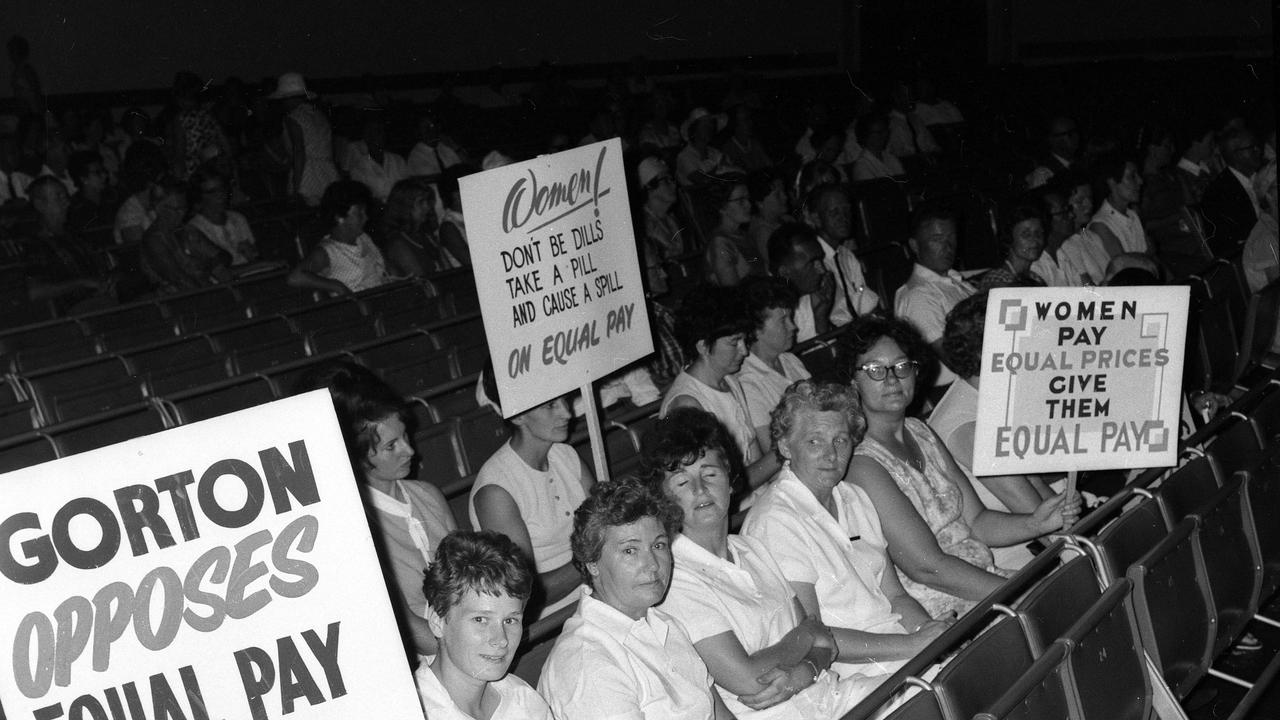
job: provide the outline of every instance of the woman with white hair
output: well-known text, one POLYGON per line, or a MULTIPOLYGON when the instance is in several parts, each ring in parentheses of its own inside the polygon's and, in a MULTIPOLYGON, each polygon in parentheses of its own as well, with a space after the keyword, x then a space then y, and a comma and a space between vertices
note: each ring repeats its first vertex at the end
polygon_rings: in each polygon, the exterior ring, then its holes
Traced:
POLYGON ((1244 245, 1242 260, 1245 276, 1251 292, 1257 292, 1280 276, 1280 243, 1277 238, 1277 162, 1273 159, 1261 168, 1253 177, 1252 184, 1261 212, 1244 245))

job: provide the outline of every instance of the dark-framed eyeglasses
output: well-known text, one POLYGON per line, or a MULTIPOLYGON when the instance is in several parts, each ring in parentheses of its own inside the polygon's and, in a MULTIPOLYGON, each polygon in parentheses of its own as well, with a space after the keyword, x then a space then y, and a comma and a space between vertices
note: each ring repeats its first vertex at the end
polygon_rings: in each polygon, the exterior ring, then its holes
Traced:
POLYGON ((890 371, 897 379, 906 379, 915 376, 918 370, 919 362, 912 360, 904 360, 891 365, 875 362, 866 363, 856 368, 854 372, 863 372, 870 379, 879 383, 887 378, 890 371))
POLYGON ((651 190, 655 189, 660 186, 666 184, 670 184, 674 185, 675 181, 673 177, 669 175, 661 175, 650 180, 645 186, 646 189, 651 190))

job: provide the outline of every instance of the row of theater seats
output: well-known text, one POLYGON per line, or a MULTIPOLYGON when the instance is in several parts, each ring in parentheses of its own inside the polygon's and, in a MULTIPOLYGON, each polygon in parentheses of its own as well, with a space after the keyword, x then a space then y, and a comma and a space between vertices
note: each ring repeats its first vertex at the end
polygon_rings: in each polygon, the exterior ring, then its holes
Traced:
POLYGON ((7 370, 0 410, 0 470, 10 470, 261 403, 287 394, 298 376, 314 365, 333 359, 352 359, 376 369, 404 393, 432 398, 444 413, 443 388, 478 373, 487 353, 472 275, 463 271, 383 287, 351 297, 324 300, 288 288, 281 273, 211 289, 35 325, 0 334, 0 348, 7 370))

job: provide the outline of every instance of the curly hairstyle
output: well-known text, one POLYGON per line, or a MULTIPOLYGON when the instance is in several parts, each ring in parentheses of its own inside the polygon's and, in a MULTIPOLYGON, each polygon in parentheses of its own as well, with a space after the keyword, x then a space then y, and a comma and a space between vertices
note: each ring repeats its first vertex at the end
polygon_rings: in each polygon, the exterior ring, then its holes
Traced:
POLYGON ((1028 220, 1038 220, 1046 234, 1050 226, 1048 216, 1042 207, 1028 202, 1021 202, 1011 207, 1007 212, 1001 214, 1001 221, 999 239, 1000 245, 1007 251, 1013 246, 1013 232, 1018 225, 1028 220))
POLYGON ((863 315, 851 323, 842 343, 841 356, 848 358, 850 363, 842 377, 852 381, 861 356, 867 352, 882 338, 886 337, 894 341, 908 358, 920 363, 917 386, 928 389, 938 368, 938 357, 915 328, 905 321, 897 319, 889 319, 871 315, 863 315))
POLYGON ((770 415, 770 433, 776 449, 790 435, 802 413, 837 411, 843 415, 855 446, 863 440, 867 425, 857 389, 851 385, 821 382, 806 379, 795 382, 785 390, 779 402, 770 415))
POLYGON ((339 180, 330 184, 324 192, 320 202, 320 214, 322 218, 322 222, 327 228, 331 228, 337 224, 339 218, 345 216, 352 206, 363 205, 367 208, 372 205, 372 196, 368 186, 361 182, 353 180, 339 180))
POLYGON ((434 203, 435 193, 430 184, 422 177, 411 177, 399 181, 395 184, 388 195, 385 208, 379 220, 379 235, 384 239, 400 231, 413 232, 417 230, 412 224, 412 214, 415 203, 421 197, 425 197, 430 204, 434 203))
POLYGON ((599 483, 574 513, 574 525, 570 540, 574 565, 588 586, 593 587, 593 578, 587 566, 600 560, 603 549, 606 528, 632 524, 646 517, 655 517, 670 536, 674 536, 681 524, 681 510, 659 493, 655 493, 645 484, 633 479, 622 478, 608 483, 599 483))
POLYGON ((709 348, 719 338, 748 333, 752 330, 752 322, 742 306, 741 300, 735 289, 706 286, 699 286, 686 294, 676 315, 674 334, 686 358, 698 358, 697 344, 703 341, 709 348))
MULTIPOLYGON (((642 438, 642 450, 637 479, 659 494, 663 493, 662 485, 667 475, 694 462, 709 452, 718 450, 728 466, 735 446, 726 429, 714 415, 698 408, 680 407, 670 411, 666 417, 659 420, 642 438)), ((734 488, 742 477, 730 467, 734 488)))
POLYGON ((295 384, 292 395, 320 388, 328 389, 334 402, 335 410, 347 444, 349 455, 354 465, 363 471, 370 453, 379 441, 376 425, 394 416, 407 425, 411 424, 411 418, 400 396, 369 369, 351 362, 336 362, 323 365, 303 375, 295 384))
POLYGON ((505 594, 524 602, 530 598, 533 586, 533 576, 528 559, 517 545, 505 535, 491 531, 454 531, 441 540, 435 552, 433 561, 426 570, 423 587, 428 605, 440 617, 446 616, 468 591, 494 596, 505 594))
POLYGON ((739 172, 716 176, 709 176, 700 189, 707 203, 707 207, 718 217, 719 213, 726 207, 735 189, 739 187, 748 187, 747 177, 739 172))
POLYGON ((977 377, 980 373, 983 336, 988 298, 988 294, 983 290, 957 303, 948 314, 942 341, 943 354, 949 367, 961 378, 977 377))

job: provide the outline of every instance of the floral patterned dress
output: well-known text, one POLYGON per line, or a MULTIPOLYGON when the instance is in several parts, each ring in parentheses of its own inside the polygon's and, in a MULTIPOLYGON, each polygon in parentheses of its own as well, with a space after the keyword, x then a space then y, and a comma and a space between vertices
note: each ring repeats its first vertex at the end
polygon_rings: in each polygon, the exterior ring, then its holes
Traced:
MULTIPOLYGON (((924 459, 925 471, 920 472, 908 462, 899 458, 877 441, 868 436, 855 450, 855 454, 876 460, 887 470, 899 488, 933 532, 942 551, 995 574, 1006 576, 1010 573, 995 567, 991 548, 972 536, 972 531, 963 514, 963 496, 958 486, 946 472, 946 449, 924 422, 914 418, 906 418, 905 427, 920 449, 924 459)), ((975 603, 913 581, 899 570, 899 576, 905 589, 934 617, 951 610, 961 614, 971 608, 975 603)))

